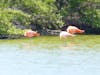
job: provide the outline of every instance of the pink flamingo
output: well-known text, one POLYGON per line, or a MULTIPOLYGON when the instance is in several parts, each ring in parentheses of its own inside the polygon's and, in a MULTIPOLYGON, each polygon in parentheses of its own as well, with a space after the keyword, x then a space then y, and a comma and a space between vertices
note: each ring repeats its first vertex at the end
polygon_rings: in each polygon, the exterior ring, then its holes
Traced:
POLYGON ((75 36, 75 35, 65 31, 61 31, 60 34, 60 39, 66 39, 67 37, 71 37, 75 36))
POLYGON ((66 30, 67 32, 72 34, 79 33, 83 33, 85 31, 83 30, 82 30, 74 26, 68 26, 68 28, 66 30))
MULTIPOLYGON (((29 38, 36 37, 40 36, 40 34, 35 31, 29 30, 25 30, 24 36, 29 38)), ((30 45, 32 41, 30 38, 30 45)))
POLYGON ((35 31, 30 30, 26 30, 24 34, 25 37, 29 37, 30 38, 36 36, 36 37, 41 35, 35 31))

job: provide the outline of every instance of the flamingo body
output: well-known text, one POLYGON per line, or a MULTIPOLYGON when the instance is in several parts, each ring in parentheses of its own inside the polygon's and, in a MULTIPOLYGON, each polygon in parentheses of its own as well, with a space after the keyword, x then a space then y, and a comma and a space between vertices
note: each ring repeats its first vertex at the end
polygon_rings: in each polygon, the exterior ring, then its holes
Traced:
POLYGON ((70 37, 74 36, 76 36, 70 33, 65 31, 61 31, 60 34, 60 38, 64 38, 64 39, 69 36, 72 36, 70 37))
POLYGON ((85 31, 83 30, 82 30, 74 26, 70 26, 67 28, 67 32, 72 34, 79 33, 83 33, 85 31))
POLYGON ((27 30, 26 32, 25 30, 24 36, 28 37, 39 36, 40 36, 40 34, 36 32, 31 30, 27 30))

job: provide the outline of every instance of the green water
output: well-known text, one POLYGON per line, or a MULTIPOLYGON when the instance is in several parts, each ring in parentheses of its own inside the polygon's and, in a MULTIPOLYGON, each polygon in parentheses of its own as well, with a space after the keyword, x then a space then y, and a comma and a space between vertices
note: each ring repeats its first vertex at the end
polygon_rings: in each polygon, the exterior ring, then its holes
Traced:
POLYGON ((67 38, 65 42, 65 40, 61 39, 60 40, 58 36, 44 36, 38 37, 28 38, 16 39, 12 39, 0 40, 0 44, 5 44, 16 45, 14 44, 19 45, 23 45, 23 48, 25 44, 26 45, 31 47, 35 46, 33 47, 40 47, 46 49, 51 49, 51 50, 55 48, 55 49, 60 48, 65 46, 70 47, 78 46, 83 47, 92 48, 96 47, 99 48, 100 44, 100 35, 80 35, 73 38, 74 39, 70 38, 67 38), (65 44, 66 41, 66 45, 65 44))
POLYGON ((58 39, 60 38, 57 36, 44 36, 31 38, 13 39, 0 40, 0 74, 3 75, 99 75, 100 73, 100 52, 100 35, 79 35, 75 37, 74 36, 74 40, 71 40, 71 38, 67 38, 65 42, 65 40, 58 39), (65 43, 66 41, 66 45, 65 47, 65 43))

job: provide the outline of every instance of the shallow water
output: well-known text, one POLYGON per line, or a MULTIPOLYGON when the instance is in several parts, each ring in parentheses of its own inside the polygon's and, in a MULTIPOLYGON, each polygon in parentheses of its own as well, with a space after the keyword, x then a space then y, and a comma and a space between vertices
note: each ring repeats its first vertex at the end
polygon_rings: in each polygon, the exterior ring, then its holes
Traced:
MULTIPOLYGON (((100 40, 98 40, 93 43, 90 42, 92 41, 88 41, 87 44, 84 44, 83 42, 80 44, 69 44, 69 45, 65 47, 62 45, 58 43, 43 43, 43 39, 42 42, 41 44, 41 42, 37 44, 27 43, 27 41, 23 43, 23 40, 19 42, 14 41, 10 40, 3 41, 5 42, 0 42, 0 75, 99 75, 100 73, 100 43, 98 41, 100 40), (90 43, 92 44, 90 45, 86 45, 90 43), (12 41, 13 43, 11 43, 12 41)), ((39 39, 40 38, 33 40, 34 41, 39 39)), ((87 36, 83 37, 86 38, 86 37, 87 36)))

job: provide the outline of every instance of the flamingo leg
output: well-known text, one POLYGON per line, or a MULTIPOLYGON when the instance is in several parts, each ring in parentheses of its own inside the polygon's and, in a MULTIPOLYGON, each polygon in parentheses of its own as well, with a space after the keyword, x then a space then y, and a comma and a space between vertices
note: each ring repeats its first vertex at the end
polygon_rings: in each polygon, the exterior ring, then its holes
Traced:
POLYGON ((66 47, 67 46, 67 42, 65 37, 63 41, 64 41, 64 46, 66 47))
POLYGON ((74 43, 74 37, 70 37, 72 43, 74 43))
POLYGON ((30 37, 29 40, 29 44, 31 47, 32 43, 32 37, 30 37))

